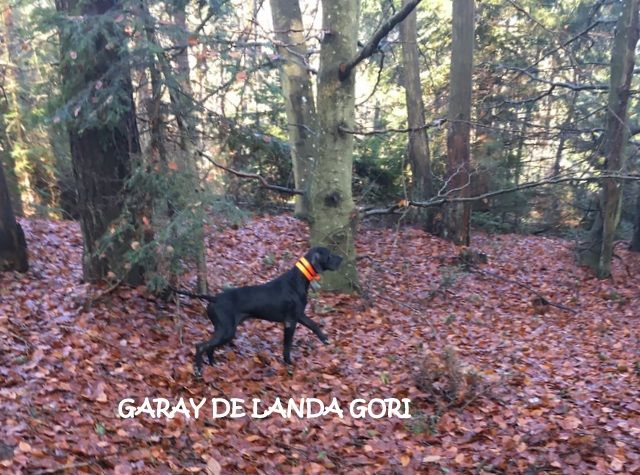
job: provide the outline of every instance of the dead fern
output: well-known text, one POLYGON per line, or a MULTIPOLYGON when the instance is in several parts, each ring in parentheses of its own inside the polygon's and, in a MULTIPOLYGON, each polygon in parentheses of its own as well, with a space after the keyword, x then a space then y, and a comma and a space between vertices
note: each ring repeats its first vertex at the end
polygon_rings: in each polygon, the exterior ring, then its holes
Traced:
POLYGON ((475 401, 485 388, 482 376, 471 366, 462 364, 454 347, 446 346, 439 354, 429 350, 419 362, 415 378, 417 387, 425 394, 428 401, 434 404, 440 409, 445 409, 465 407, 475 401))

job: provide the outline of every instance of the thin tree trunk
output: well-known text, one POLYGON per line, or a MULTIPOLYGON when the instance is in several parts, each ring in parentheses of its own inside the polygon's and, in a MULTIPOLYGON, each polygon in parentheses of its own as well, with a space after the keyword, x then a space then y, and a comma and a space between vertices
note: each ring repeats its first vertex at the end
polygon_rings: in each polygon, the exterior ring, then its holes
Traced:
POLYGON ((633 236, 630 245, 629 249, 636 252, 640 252, 640 190, 639 190, 637 199, 635 220, 633 236))
POLYGON ((8 6, 4 10, 5 42, 7 49, 9 62, 11 66, 7 69, 12 80, 9 95, 13 115, 9 129, 10 137, 15 143, 13 148, 14 152, 18 152, 17 160, 24 169, 23 176, 28 185, 24 187, 24 191, 30 198, 30 204, 35 205, 32 211, 47 214, 57 205, 56 200, 55 179, 52 172, 54 158, 48 151, 38 150, 37 143, 47 140, 41 132, 30 125, 34 106, 33 96, 30 92, 32 87, 38 80, 35 70, 37 57, 33 51, 29 49, 25 50, 23 46, 24 40, 16 29, 16 24, 25 20, 19 6, 8 6))
MULTIPOLYGON (((194 191, 200 187, 200 177, 193 150, 195 146, 195 122, 192 116, 192 105, 186 100, 178 100, 182 97, 172 93, 171 98, 177 122, 181 132, 180 138, 181 156, 184 167, 189 177, 194 191)), ((194 228, 195 255, 198 293, 208 294, 208 286, 206 260, 206 251, 204 229, 204 211, 202 205, 195 211, 197 222, 194 228)), ((190 98, 194 97, 190 79, 190 70, 188 56, 188 50, 184 49, 177 56, 178 84, 182 87, 182 91, 190 98)), ((186 20, 186 6, 188 2, 184 0, 177 3, 174 12, 175 23, 185 35, 188 30, 186 20)))
MULTIPOLYGON (((628 138, 627 107, 630 94, 630 88, 635 62, 635 50, 639 35, 639 0, 624 0, 619 18, 617 23, 611 60, 610 81, 605 138, 603 149, 606 159, 606 171, 614 174, 623 171, 625 164, 624 148, 628 138)), ((612 178, 606 178, 602 183, 599 213, 590 232, 589 240, 581 245, 580 255, 581 263, 594 269, 600 278, 610 277, 614 238, 620 216, 621 184, 612 178)))
MULTIPOLYGON (((74 121, 69 122, 70 147, 79 202, 79 212, 84 244, 83 263, 84 280, 95 281, 104 279, 112 272, 132 285, 139 285, 144 281, 143 270, 140 265, 130 266, 125 256, 131 250, 135 235, 139 227, 135 221, 140 211, 136 209, 125 210, 125 182, 130 176, 132 157, 141 153, 133 99, 131 78, 126 59, 122 57, 121 47, 106 47, 117 35, 118 28, 114 27, 109 40, 103 35, 99 35, 92 46, 96 49, 89 52, 78 50, 79 44, 65 31, 61 31, 62 72, 63 86, 70 100, 78 93, 101 80, 108 87, 118 89, 126 99, 113 107, 109 114, 110 120, 82 126, 74 121), (126 215, 133 216, 127 227, 133 227, 136 231, 125 231, 119 236, 110 236, 111 247, 107 250, 102 249, 100 242, 110 231, 115 221, 126 215), (115 75, 108 74, 117 63, 122 69, 115 75), (76 61, 69 57, 71 52, 83 61, 76 61)), ((87 2, 76 0, 56 0, 57 10, 73 15, 82 15, 83 21, 91 22, 93 16, 102 15, 118 5, 117 0, 95 0, 87 2)))
POLYGON ((338 271, 324 273, 322 280, 323 289, 339 291, 352 291, 359 287, 356 265, 354 240, 357 223, 357 213, 352 196, 353 135, 343 132, 341 128, 354 129, 355 111, 354 71, 346 79, 340 81, 340 67, 352 59, 356 53, 359 11, 359 0, 324 0, 323 5, 323 26, 324 36, 321 47, 317 99, 320 136, 318 154, 310 186, 310 229, 312 245, 324 245, 346 258, 338 271))
MULTIPOLYGON (((515 187, 519 186, 522 177, 524 152, 528 127, 531 122, 531 117, 533 113, 533 104, 527 104, 524 119, 521 126, 519 134, 520 134, 520 138, 513 165, 513 179, 515 187)), ((512 227, 512 232, 518 232, 520 226, 521 216, 521 211, 520 206, 517 205, 516 197, 514 195, 513 199, 515 203, 512 227)))
MULTIPOLYGON (((402 44, 403 67, 404 75, 403 82, 405 90, 408 126, 412 130, 409 134, 408 152, 412 175, 412 199, 418 201, 425 201, 433 196, 433 188, 431 172, 429 142, 425 122, 425 109, 422 94, 418 48, 417 43, 416 10, 413 10, 400 24, 400 36, 402 44)), ((433 231, 433 214, 430 209, 422 208, 417 213, 417 220, 429 231, 433 231)), ((409 0, 403 0, 403 5, 407 4, 409 0)))
POLYGON ((28 268, 27 248, 24 234, 22 228, 16 221, 12 207, 3 167, 0 161, 0 271, 15 270, 22 272, 26 272, 28 268))
MULTIPOLYGON (((560 129, 559 135, 560 134, 558 146, 556 153, 554 163, 551 172, 551 176, 555 177, 559 176, 561 169, 561 162, 567 137, 567 130, 571 124, 575 108, 577 97, 577 93, 573 92, 568 108, 566 117, 560 129)), ((552 195, 552 200, 551 205, 546 212, 546 220, 552 228, 556 228, 560 223, 560 201, 558 195, 559 191, 554 191, 552 195)))
MULTIPOLYGON (((281 58, 280 75, 286 110, 295 184, 296 189, 308 191, 309 179, 314 159, 317 155, 317 119, 311 81, 306 56, 307 52, 299 0, 271 0, 272 19, 278 46, 278 53, 281 58)), ((303 218, 309 213, 308 194, 296 195, 295 208, 296 215, 303 218)))
MULTIPOLYGON (((446 173, 448 184, 447 189, 451 197, 469 197, 470 181, 470 121, 472 90, 472 76, 474 37, 474 20, 475 8, 473 0, 453 0, 453 19, 449 108, 448 116, 449 130, 447 138, 447 162, 446 173)), ((450 203, 445 206, 445 223, 444 237, 458 244, 468 245, 470 240, 470 203, 450 203)))

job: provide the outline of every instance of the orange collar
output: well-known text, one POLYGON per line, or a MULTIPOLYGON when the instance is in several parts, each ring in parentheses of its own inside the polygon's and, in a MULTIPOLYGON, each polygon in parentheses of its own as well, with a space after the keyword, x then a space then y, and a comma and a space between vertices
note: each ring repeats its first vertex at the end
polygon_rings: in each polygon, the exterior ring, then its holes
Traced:
POLYGON ((305 257, 301 257, 296 263, 295 265, 300 271, 310 282, 315 280, 319 280, 320 276, 315 270, 305 257))

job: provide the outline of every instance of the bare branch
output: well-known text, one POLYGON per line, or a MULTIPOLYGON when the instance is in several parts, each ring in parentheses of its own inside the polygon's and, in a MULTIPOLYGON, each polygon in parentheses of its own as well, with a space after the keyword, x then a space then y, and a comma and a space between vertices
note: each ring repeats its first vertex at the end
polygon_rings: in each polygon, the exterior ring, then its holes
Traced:
POLYGON ((438 127, 445 123, 448 120, 445 118, 441 118, 435 120, 432 122, 416 128, 408 128, 400 129, 396 128, 380 129, 376 129, 365 131, 356 131, 340 126, 339 130, 344 133, 363 136, 368 136, 392 133, 409 133, 416 132, 429 129, 434 127, 438 127))
POLYGON ((341 81, 346 80, 357 65, 374 54, 377 50, 379 42, 398 24, 408 16, 420 2, 422 0, 411 0, 405 5, 395 14, 380 26, 380 28, 375 32, 371 38, 360 51, 357 56, 347 63, 340 65, 339 72, 339 77, 341 81))
POLYGON ((486 277, 491 277, 505 282, 514 284, 531 292, 536 295, 540 304, 553 306, 559 309, 575 314, 576 310, 554 302, 547 298, 539 292, 531 287, 524 284, 516 280, 503 277, 497 273, 496 273, 482 269, 476 265, 471 265, 468 269, 472 272, 474 272, 486 277))
POLYGON ((631 181, 640 181, 640 174, 603 174, 595 176, 557 176, 542 180, 533 182, 527 182, 520 185, 493 191, 470 197, 451 197, 449 193, 424 201, 402 200, 398 203, 381 209, 370 209, 362 212, 362 217, 385 214, 393 214, 398 210, 411 206, 424 208, 440 206, 446 203, 473 202, 515 192, 547 185, 583 182, 596 182, 608 179, 631 181))
POLYGON ((258 174, 239 171, 226 166, 216 161, 210 156, 204 152, 198 151, 197 153, 211 164, 236 176, 243 178, 257 180, 260 182, 262 187, 274 191, 285 194, 300 195, 304 194, 304 191, 296 189, 284 187, 283 186, 270 184, 264 177, 258 174))
POLYGON ((609 91, 609 84, 576 84, 564 82, 557 82, 544 79, 537 76, 525 69, 511 66, 504 66, 506 69, 523 73, 535 81, 550 85, 553 88, 558 87, 567 88, 573 91, 583 91, 587 90, 602 91, 609 91))

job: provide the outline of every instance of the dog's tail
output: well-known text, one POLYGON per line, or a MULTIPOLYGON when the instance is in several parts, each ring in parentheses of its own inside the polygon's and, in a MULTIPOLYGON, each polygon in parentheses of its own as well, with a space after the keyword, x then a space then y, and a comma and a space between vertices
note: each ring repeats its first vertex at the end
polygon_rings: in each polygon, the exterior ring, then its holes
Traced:
POLYGON ((212 295, 202 294, 193 293, 181 290, 178 289, 170 285, 168 287, 174 292, 178 294, 183 295, 190 297, 197 298, 209 301, 210 302, 214 302, 216 301, 216 297, 212 295))

